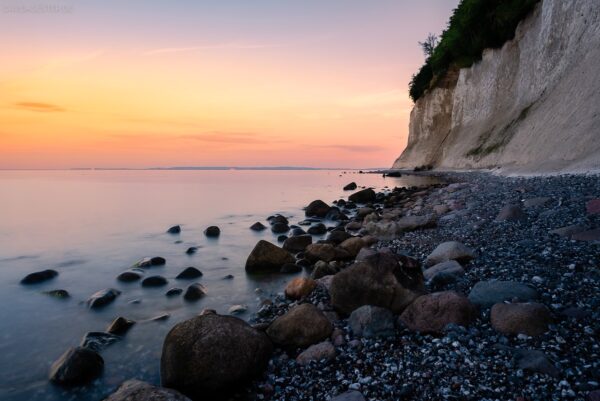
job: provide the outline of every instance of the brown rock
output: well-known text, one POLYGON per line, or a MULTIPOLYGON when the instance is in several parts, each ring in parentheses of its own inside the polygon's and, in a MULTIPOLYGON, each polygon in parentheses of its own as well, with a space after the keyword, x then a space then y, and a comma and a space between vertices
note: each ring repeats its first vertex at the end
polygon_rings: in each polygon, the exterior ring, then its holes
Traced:
POLYGON ((299 277, 294 279, 288 283, 285 289, 285 294, 288 298, 296 300, 303 298, 307 296, 315 289, 317 285, 316 281, 310 278, 303 277, 299 277))
POLYGON ((366 246, 366 242, 362 238, 358 237, 351 237, 342 242, 338 247, 345 250, 354 258, 362 248, 366 246))
POLYGON ((430 333, 441 333, 447 324, 452 323, 466 327, 476 318, 477 312, 477 308, 464 296, 453 291, 445 291, 421 296, 408 306, 401 315, 400 319, 409 329, 421 332, 430 333))
POLYGON ((305 250, 305 258, 314 263, 320 260, 327 262, 329 262, 335 259, 337 254, 334 246, 330 244, 317 244, 309 244, 305 250))
POLYGON ((116 391, 103 401, 191 401, 189 398, 174 390, 155 386, 145 382, 137 380, 128 380, 123 382, 116 391))
POLYGON ((294 263, 295 261, 294 257, 287 251, 265 240, 260 240, 256 245, 248 257, 245 267, 246 273, 261 273, 278 272, 285 263, 294 263))
POLYGON ((531 336, 535 336, 543 334, 548 329, 548 325, 552 319, 550 311, 543 304, 537 303, 514 303, 512 304, 498 303, 492 307, 490 316, 492 328, 504 334, 525 334, 531 336))
POLYGON ((329 360, 335 358, 335 349, 330 341, 325 341, 311 346, 304 351, 296 357, 296 362, 301 365, 306 365, 312 361, 329 360))
POLYGON ((301 347, 303 348, 324 340, 329 337, 333 329, 333 327, 331 323, 318 308, 311 304, 301 304, 292 308, 286 313, 278 318, 271 324, 267 330, 267 334, 277 346, 296 348, 301 347))

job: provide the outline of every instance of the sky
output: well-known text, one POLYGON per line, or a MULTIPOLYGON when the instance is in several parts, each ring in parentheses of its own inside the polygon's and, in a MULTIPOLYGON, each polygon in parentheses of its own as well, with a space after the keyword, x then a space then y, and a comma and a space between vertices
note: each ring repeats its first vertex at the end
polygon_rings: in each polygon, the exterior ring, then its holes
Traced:
POLYGON ((425 60, 418 43, 430 33, 440 34, 459 0, 226 0, 172 1, 2 0, 0 14, 0 169, 56 169, 81 167, 130 168, 181 166, 295 166, 363 168, 390 166, 406 145, 411 101, 408 96, 408 82, 425 60))

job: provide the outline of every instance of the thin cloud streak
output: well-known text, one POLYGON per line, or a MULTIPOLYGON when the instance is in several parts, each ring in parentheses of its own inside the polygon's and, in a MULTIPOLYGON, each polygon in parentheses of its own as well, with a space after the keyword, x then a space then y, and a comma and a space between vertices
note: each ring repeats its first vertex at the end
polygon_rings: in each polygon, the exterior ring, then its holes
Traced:
POLYGON ((63 112, 67 110, 57 105, 51 104, 50 103, 34 102, 28 101, 30 102, 19 102, 14 104, 17 108, 30 111, 39 112, 63 112))

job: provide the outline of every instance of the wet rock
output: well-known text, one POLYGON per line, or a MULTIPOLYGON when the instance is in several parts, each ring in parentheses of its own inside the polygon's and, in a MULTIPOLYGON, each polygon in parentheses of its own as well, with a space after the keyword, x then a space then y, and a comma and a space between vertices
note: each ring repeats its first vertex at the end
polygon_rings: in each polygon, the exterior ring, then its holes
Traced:
POLYGON ((559 377, 560 372, 542 351, 527 349, 516 349, 513 355, 513 360, 517 368, 520 369, 536 373, 540 373, 548 375, 552 377, 559 377))
POLYGON ((85 384, 100 376, 103 370, 104 362, 101 356, 96 352, 90 349, 82 347, 73 347, 68 350, 53 363, 50 369, 49 379, 54 383, 65 386, 73 386, 85 384))
POLYGON ((313 361, 331 360, 335 358, 335 349, 330 341, 324 341, 317 344, 312 345, 296 357, 296 362, 301 365, 306 365, 313 361))
POLYGON ((524 302, 536 300, 539 296, 536 290, 522 283, 511 281, 505 281, 492 280, 488 281, 479 281, 471 290, 468 297, 471 302, 484 308, 488 308, 495 304, 515 299, 524 302))
POLYGON ((317 243, 308 245, 305 250, 305 258, 312 262, 322 261, 329 262, 335 259, 337 254, 334 246, 330 244, 323 244, 317 243))
POLYGON ((350 315, 348 322, 353 334, 357 337, 365 337, 369 338, 374 337, 387 337, 395 335, 395 318, 391 311, 387 309, 375 306, 365 305, 354 310, 350 315))
POLYGON ((68 291, 61 289, 55 289, 57 290, 44 291, 43 293, 52 297, 60 299, 65 299, 70 298, 70 295, 68 291))
POLYGON ((295 300, 301 299, 307 296, 315 289, 317 285, 316 281, 310 278, 302 277, 298 277, 289 282, 286 287, 284 291, 285 295, 289 298, 295 300))
POLYGON ((348 197, 349 201, 357 203, 363 203, 361 204, 372 202, 376 200, 376 194, 374 190, 370 188, 369 188, 358 191, 352 194, 348 197))
POLYGON ((285 274, 296 273, 302 271, 302 266, 301 266, 297 264, 290 263, 286 263, 281 267, 280 272, 285 274))
POLYGON ((499 222, 506 221, 521 221, 526 220, 527 217, 519 205, 513 204, 508 204, 501 209, 495 220, 495 221, 499 222))
POLYGON ((316 280, 329 275, 333 275, 337 273, 337 269, 331 265, 331 264, 324 261, 317 261, 311 274, 311 277, 316 280))
POLYGON ((267 227, 263 224, 261 222, 257 222, 250 226, 250 228, 251 230, 256 231, 262 231, 266 229, 267 227))
POLYGON ((293 226, 291 235, 294 236, 298 236, 307 234, 305 230, 299 227, 294 227, 293 226))
POLYGON ((181 288, 173 287, 175 288, 170 288, 165 294, 165 296, 169 297, 173 297, 178 296, 183 293, 183 289, 181 288))
POLYGON ((277 238, 278 243, 282 243, 286 241, 285 240, 289 237, 286 235, 279 235, 277 238))
POLYGON ((117 276, 117 280, 123 282, 133 282, 139 280, 143 276, 139 273, 134 271, 126 271, 124 272, 123 272, 117 276))
POLYGON ((405 324, 410 330, 427 333, 442 333, 445 327, 449 324, 454 324, 466 327, 477 317, 477 308, 464 296, 453 291, 444 291, 425 295, 418 298, 404 310, 400 317, 401 322, 405 324))
POLYGON ((186 268, 176 276, 176 279, 192 279, 196 278, 204 276, 203 275, 203 273, 198 269, 194 267, 191 266, 186 268))
POLYGON ((346 224, 345 228, 350 231, 356 231, 361 229, 362 227, 362 222, 358 221, 352 221, 347 224, 346 224))
POLYGON ((198 247, 190 247, 186 250, 186 254, 188 255, 192 255, 196 253, 198 249, 198 247))
POLYGON ((360 306, 369 305, 384 307, 395 313, 401 313, 405 307, 424 292, 424 281, 419 263, 413 259, 385 252, 379 252, 358 262, 336 274, 332 280, 330 291, 332 306, 341 313, 347 315, 360 306))
POLYGON ((308 217, 314 216, 315 217, 320 217, 322 218, 326 216, 329 211, 330 206, 321 200, 313 200, 305 209, 305 215, 308 217))
POLYGON ((154 287, 163 286, 167 284, 168 283, 167 279, 162 276, 158 275, 154 276, 150 276, 144 279, 141 283, 142 287, 154 287))
POLYGON ((283 244, 282 248, 288 251, 295 253, 304 251, 306 247, 312 243, 312 236, 308 234, 293 236, 286 239, 283 244))
POLYGON ((216 226, 208 226, 210 227, 206 228, 204 232, 205 236, 212 238, 215 238, 220 236, 220 228, 216 226))
POLYGON ((160 366, 161 382, 163 386, 175 389, 192 398, 205 399, 223 398, 226 394, 239 388, 253 378, 261 374, 266 367, 272 352, 272 344, 263 332, 256 330, 239 318, 214 314, 205 314, 175 325, 167 335, 164 341, 160 366))
POLYGON ((367 245, 363 239, 359 237, 351 237, 342 242, 339 246, 339 248, 346 250, 354 259, 361 249, 367 245))
POLYGON ((340 210, 338 207, 331 207, 329 211, 325 217, 325 219, 333 221, 342 221, 349 220, 348 216, 342 212, 340 210))
POLYGON ((283 224, 288 225, 289 223, 288 219, 282 215, 280 214, 276 214, 278 215, 270 216, 267 219, 271 225, 278 224, 283 224))
POLYGON ((184 299, 188 301, 195 301, 205 296, 206 294, 206 290, 204 286, 199 283, 195 283, 188 286, 184 294, 184 299))
POLYGON ((165 313, 158 315, 148 320, 153 321, 164 321, 170 318, 170 314, 168 313, 165 313))
POLYGON ((552 320, 551 312, 543 304, 535 303, 514 303, 510 304, 498 303, 491 308, 490 318, 492 327, 496 330, 504 334, 525 334, 531 336, 537 336, 542 334, 548 330, 548 326, 552 320))
POLYGON ((331 401, 366 401, 366 400, 362 393, 358 391, 354 390, 350 390, 350 391, 345 392, 334 397, 329 400, 331 401))
POLYGON ((289 232, 290 228, 287 224, 281 223, 275 223, 271 226, 271 230, 272 232, 277 234, 289 232))
POLYGON ((157 266, 165 265, 166 263, 166 259, 162 257, 158 256, 150 258, 144 258, 134 264, 134 267, 141 267, 141 268, 157 266))
POLYGON ((110 345, 120 340, 119 336, 111 333, 99 332, 87 332, 84 336, 80 344, 81 347, 87 348, 97 352, 99 352, 110 345))
POLYGON ((322 235, 327 233, 327 228, 324 224, 320 223, 318 223, 308 228, 307 232, 311 235, 322 235))
POLYGON ((110 288, 108 289, 104 289, 97 292, 92 295, 87 301, 87 305, 92 309, 103 307, 113 302, 121 293, 121 291, 114 289, 110 288))
POLYGON ((31 273, 26 276, 21 280, 21 284, 35 284, 47 281, 54 278, 58 276, 58 272, 54 270, 50 269, 45 270, 31 273))
POLYGON ((286 313, 278 318, 271 324, 267 330, 267 334, 276 345, 283 347, 288 347, 292 348, 305 347, 327 339, 331 334, 333 327, 331 323, 318 308, 311 304, 302 304, 293 307, 286 313))
POLYGON ((436 264, 426 269, 423 273, 425 280, 433 280, 439 275, 449 275, 460 276, 464 274, 465 272, 463 268, 457 261, 453 260, 449 260, 444 262, 436 264))
POLYGON ((434 250, 426 259, 425 264, 432 267, 433 265, 451 260, 454 260, 460 263, 466 263, 475 257, 475 252, 470 248, 457 241, 450 241, 439 244, 434 250))
POLYGON ((177 225, 170 227, 167 231, 167 233, 172 234, 179 234, 181 231, 181 227, 178 225, 177 225))
POLYGON ((278 272, 285 263, 295 263, 294 257, 287 251, 267 241, 261 240, 256 245, 248 257, 245 267, 246 272, 251 274, 256 273, 263 273, 278 272))
POLYGON ((345 231, 339 230, 335 230, 331 232, 328 235, 326 240, 335 244, 339 244, 352 237, 351 234, 350 234, 345 231))
POLYGON ((233 305, 228 309, 228 313, 232 315, 239 315, 245 313, 247 310, 248 309, 246 305, 233 305))
POLYGON ((228 280, 235 278, 234 277, 234 276, 230 274, 227 275, 222 278, 228 280))
POLYGON ((117 390, 111 395, 104 399, 104 401, 192 401, 188 398, 175 390, 155 386, 145 382, 137 380, 127 380, 121 384, 117 390))
POLYGON ((123 335, 137 322, 124 318, 126 317, 118 317, 108 326, 107 331, 108 333, 118 335, 123 335))
POLYGON ((346 191, 353 190, 357 189, 357 184, 355 182, 351 182, 343 187, 343 190, 346 191))

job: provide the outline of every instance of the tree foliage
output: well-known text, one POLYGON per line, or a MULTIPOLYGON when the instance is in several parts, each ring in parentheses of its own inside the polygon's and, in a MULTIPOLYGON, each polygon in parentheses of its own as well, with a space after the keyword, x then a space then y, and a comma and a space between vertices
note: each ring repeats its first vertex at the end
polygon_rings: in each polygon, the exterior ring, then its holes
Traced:
POLYGON ((446 29, 442 34, 439 41, 433 48, 430 54, 426 52, 423 43, 427 43, 427 50, 432 42, 427 41, 419 43, 426 54, 426 62, 413 77, 409 85, 409 94, 413 101, 417 100, 429 89, 433 82, 440 82, 438 78, 442 77, 451 67, 462 68, 468 67, 480 60, 484 49, 489 48, 499 48, 507 41, 513 38, 518 23, 528 15, 539 0, 461 0, 458 6, 453 12, 446 29))

